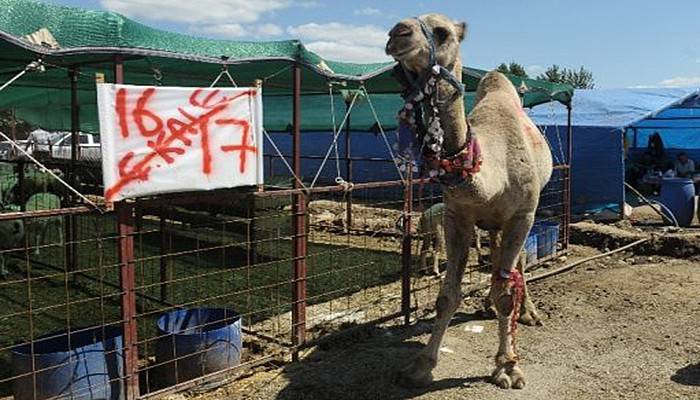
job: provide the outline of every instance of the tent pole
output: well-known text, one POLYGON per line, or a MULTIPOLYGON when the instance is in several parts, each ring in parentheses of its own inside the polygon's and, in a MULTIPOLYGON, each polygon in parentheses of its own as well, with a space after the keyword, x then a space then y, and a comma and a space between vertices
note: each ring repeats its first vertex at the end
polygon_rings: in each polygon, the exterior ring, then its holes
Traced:
POLYGON ((570 241, 571 205, 571 188, 572 166, 573 142, 572 111, 572 106, 570 102, 567 106, 567 158, 566 160, 567 166, 565 174, 566 174, 564 193, 564 247, 568 249, 570 241))
MULTIPOLYGON (((345 148, 346 170, 346 182, 353 182, 352 170, 351 149, 350 151, 351 139, 351 118, 350 111, 351 103, 347 98, 345 102, 347 116, 345 130, 345 148)), ((346 215, 347 226, 349 230, 352 226, 352 193, 350 190, 347 194, 346 215)))
MULTIPOLYGON (((79 71, 77 67, 71 66, 68 72, 70 83, 71 119, 71 155, 68 170, 68 181, 73 189, 77 187, 77 179, 76 175, 80 124, 80 112, 78 96, 78 83, 79 71)), ((66 274, 76 270, 77 246, 77 235, 76 216, 70 215, 65 218, 66 223, 64 227, 67 241, 65 248, 66 254, 66 274)), ((79 199, 72 191, 70 197, 70 204, 75 205, 79 199)), ((70 280, 74 281, 77 276, 73 275, 70 280)))
MULTIPOLYGON (((292 219, 293 239, 292 243, 293 249, 292 313, 292 342, 296 349, 305 342, 306 326, 306 224, 306 196, 304 192, 298 190, 293 196, 293 212, 292 219)), ((293 100, 292 104, 293 112, 293 140, 292 144, 293 160, 293 171, 296 177, 302 177, 301 160, 301 67, 295 62, 293 68, 293 100)), ((302 188, 301 182, 295 178, 294 186, 297 190, 302 188)), ((293 360, 298 362, 299 356, 298 351, 293 352, 293 360)))

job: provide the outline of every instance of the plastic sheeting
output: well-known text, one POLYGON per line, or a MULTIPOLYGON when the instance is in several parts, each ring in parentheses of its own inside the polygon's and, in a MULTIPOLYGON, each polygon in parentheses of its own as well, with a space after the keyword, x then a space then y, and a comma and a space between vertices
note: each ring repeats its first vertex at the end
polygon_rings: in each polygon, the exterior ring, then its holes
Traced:
MULTIPOLYGON (((700 149, 700 97, 696 88, 648 88, 641 89, 579 90, 575 92, 572 104, 573 145, 572 166, 572 203, 574 211, 588 211, 622 204, 625 200, 624 137, 626 133, 628 144, 633 147, 635 127, 637 132, 636 146, 646 148, 649 134, 659 131, 667 148, 700 149)), ((539 126, 544 128, 551 142, 556 135, 552 132, 566 127, 567 117, 566 107, 555 103, 534 107, 530 112, 530 116, 539 126)), ((669 154, 675 154, 672 149, 669 154)))

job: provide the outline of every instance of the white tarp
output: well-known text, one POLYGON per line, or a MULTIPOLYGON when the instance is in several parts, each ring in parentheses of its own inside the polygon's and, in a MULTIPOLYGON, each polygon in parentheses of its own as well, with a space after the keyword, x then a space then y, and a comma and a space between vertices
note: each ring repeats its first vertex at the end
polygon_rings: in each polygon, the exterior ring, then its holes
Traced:
POLYGON ((262 94, 259 88, 191 88, 98 84, 97 88, 105 198, 108 202, 141 196, 163 193, 213 189, 262 184, 262 94))

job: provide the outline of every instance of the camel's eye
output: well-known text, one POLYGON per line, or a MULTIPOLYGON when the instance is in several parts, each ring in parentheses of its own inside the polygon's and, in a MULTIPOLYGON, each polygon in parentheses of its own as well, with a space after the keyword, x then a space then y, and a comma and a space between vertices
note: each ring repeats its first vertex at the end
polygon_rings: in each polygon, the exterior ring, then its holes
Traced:
POLYGON ((447 29, 441 27, 437 27, 433 29, 433 34, 436 41, 436 42, 440 43, 444 43, 447 39, 448 38, 450 33, 447 29))

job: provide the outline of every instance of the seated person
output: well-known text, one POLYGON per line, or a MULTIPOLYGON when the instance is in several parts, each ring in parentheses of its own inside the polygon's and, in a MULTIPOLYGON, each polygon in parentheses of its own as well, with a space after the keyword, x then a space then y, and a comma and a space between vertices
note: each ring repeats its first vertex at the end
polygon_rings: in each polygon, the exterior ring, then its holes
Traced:
POLYGON ((695 171, 695 165, 693 160, 689 159, 687 154, 684 152, 678 153, 677 159, 674 165, 674 169, 677 177, 686 178, 692 178, 695 171))
POLYGON ((660 169, 657 167, 657 163, 653 156, 650 152, 645 152, 637 163, 634 163, 632 167, 634 179, 633 185, 637 187, 643 194, 654 194, 658 193, 660 189, 660 185, 651 180, 645 179, 648 177, 657 177, 661 175, 660 169))

